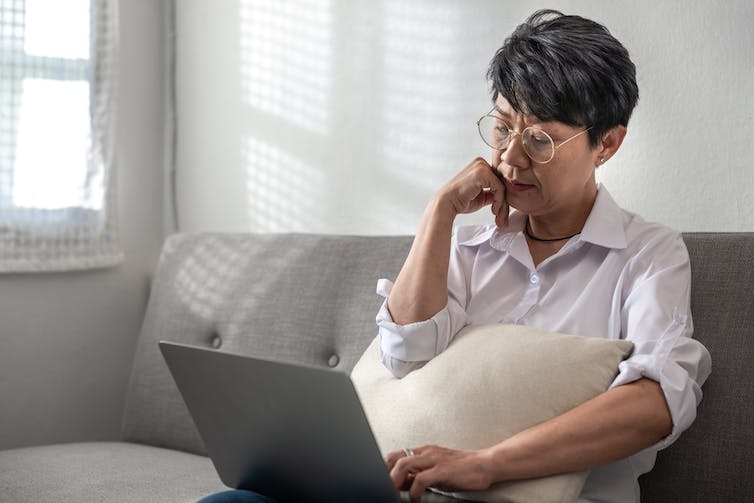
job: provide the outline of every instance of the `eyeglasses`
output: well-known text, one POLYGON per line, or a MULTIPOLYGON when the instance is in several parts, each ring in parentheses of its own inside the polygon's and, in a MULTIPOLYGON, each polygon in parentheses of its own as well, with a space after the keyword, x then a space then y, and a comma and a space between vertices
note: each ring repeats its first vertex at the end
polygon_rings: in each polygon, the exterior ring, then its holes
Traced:
POLYGON ((585 129, 556 145, 553 140, 545 131, 533 126, 527 127, 520 133, 512 129, 499 117, 492 114, 493 109, 477 121, 478 130, 485 144, 496 150, 506 150, 515 135, 520 134, 524 151, 533 161, 542 164, 548 163, 554 158, 556 150, 573 139, 589 131, 591 127, 585 129))

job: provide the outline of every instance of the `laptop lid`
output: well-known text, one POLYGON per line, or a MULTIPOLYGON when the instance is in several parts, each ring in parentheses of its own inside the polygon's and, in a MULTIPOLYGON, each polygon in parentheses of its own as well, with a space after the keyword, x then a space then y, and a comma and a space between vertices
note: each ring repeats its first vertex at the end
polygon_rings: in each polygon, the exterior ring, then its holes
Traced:
POLYGON ((221 480, 229 487, 252 490, 283 501, 378 503, 401 501, 389 475, 350 378, 343 372, 278 362, 187 345, 161 341, 159 346, 221 480))

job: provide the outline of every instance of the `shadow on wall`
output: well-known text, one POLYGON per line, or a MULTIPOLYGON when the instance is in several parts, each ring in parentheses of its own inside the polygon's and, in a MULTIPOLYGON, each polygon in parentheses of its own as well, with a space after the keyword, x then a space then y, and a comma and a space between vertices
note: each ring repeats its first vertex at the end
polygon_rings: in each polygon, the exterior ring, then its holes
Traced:
POLYGON ((469 28, 472 12, 458 2, 402 2, 398 0, 362 3, 303 0, 272 2, 261 0, 240 0, 241 113, 244 117, 240 145, 250 230, 268 232, 298 231, 362 233, 395 232, 395 221, 407 221, 409 231, 418 221, 416 198, 427 200, 438 187, 438 182, 449 178, 469 161, 471 156, 485 153, 476 136, 474 121, 486 111, 487 99, 484 71, 494 48, 487 49, 490 37, 469 28), (389 208, 379 198, 386 190, 392 195, 389 208))

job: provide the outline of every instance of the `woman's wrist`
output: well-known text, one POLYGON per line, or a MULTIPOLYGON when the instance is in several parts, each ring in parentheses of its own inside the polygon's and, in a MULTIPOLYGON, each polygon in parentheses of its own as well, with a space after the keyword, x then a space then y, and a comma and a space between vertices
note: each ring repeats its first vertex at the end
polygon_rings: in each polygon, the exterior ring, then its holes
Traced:
POLYGON ((428 203, 424 210, 419 229, 417 233, 417 238, 423 241, 428 239, 431 241, 450 239, 455 218, 458 214, 452 204, 437 193, 428 203))
POLYGON ((440 191, 432 198, 426 208, 426 216, 434 220, 448 222, 452 225, 453 222, 459 213, 452 199, 446 191, 440 191))
POLYGON ((506 469, 508 463, 508 459, 505 445, 501 443, 482 450, 480 452, 487 468, 487 472, 491 483, 495 483, 507 481, 512 479, 506 469))

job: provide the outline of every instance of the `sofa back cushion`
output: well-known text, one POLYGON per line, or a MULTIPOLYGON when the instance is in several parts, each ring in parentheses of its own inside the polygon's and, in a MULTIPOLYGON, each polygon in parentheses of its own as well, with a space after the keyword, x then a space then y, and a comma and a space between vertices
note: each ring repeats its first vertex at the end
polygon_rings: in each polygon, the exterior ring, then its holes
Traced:
POLYGON ((204 447, 158 349, 158 340, 174 341, 260 357, 340 369, 349 372, 376 334, 375 316, 383 299, 374 292, 380 277, 396 277, 412 242, 412 237, 355 237, 287 234, 283 235, 213 234, 174 235, 167 240, 160 259, 136 352, 124 418, 123 435, 125 440, 205 454, 204 447))
POLYGON ((750 399, 754 388, 754 254, 754 233, 688 233, 683 235, 690 255, 692 272, 691 304, 695 337, 707 347, 712 356, 712 373, 703 387, 704 396, 699 408, 696 422, 669 448, 659 453, 655 468, 640 479, 643 502, 671 502, 751 501, 754 490, 754 477, 748 476, 754 466, 754 402, 750 399))

